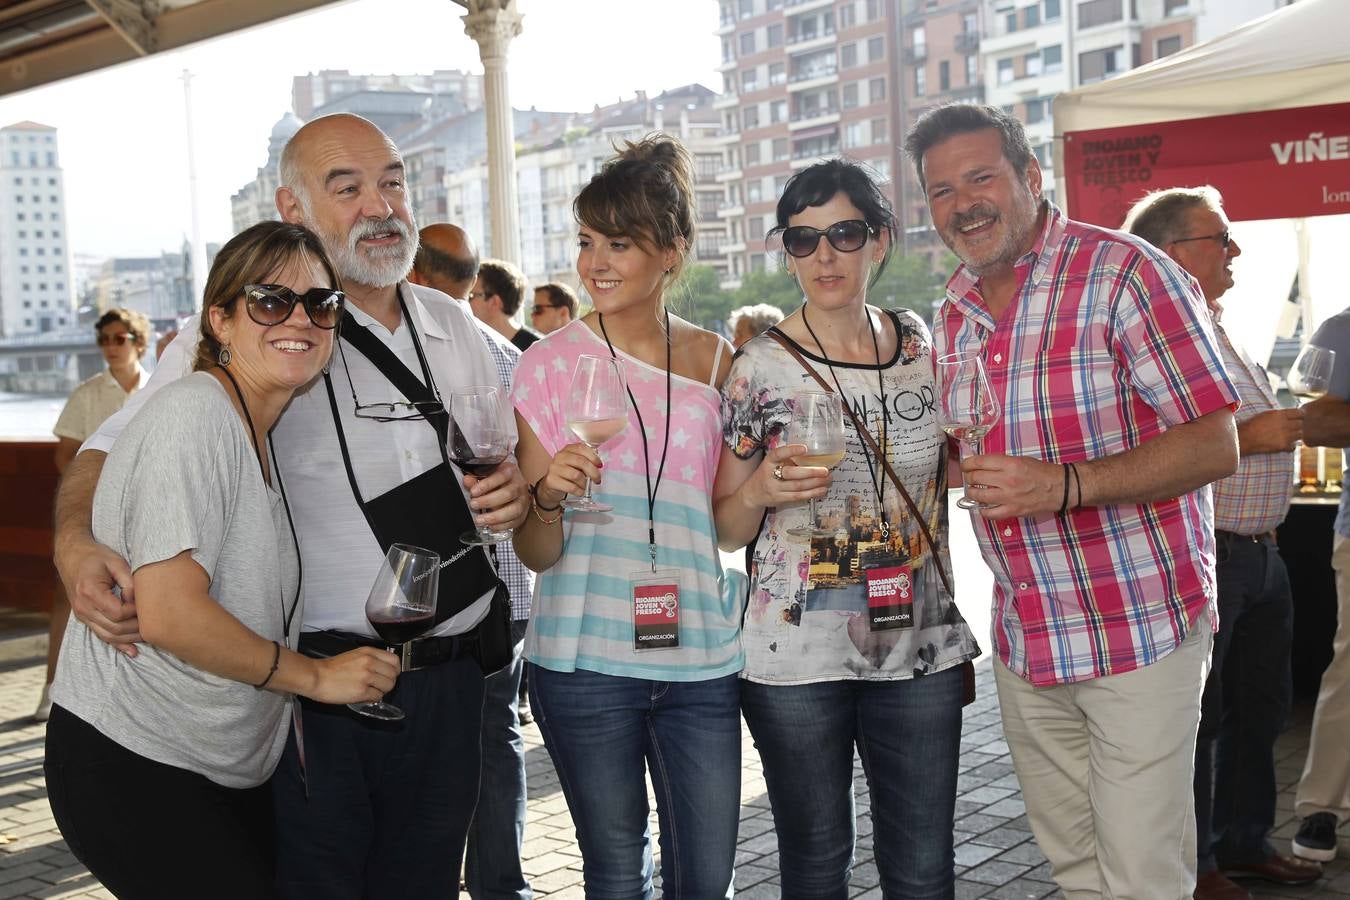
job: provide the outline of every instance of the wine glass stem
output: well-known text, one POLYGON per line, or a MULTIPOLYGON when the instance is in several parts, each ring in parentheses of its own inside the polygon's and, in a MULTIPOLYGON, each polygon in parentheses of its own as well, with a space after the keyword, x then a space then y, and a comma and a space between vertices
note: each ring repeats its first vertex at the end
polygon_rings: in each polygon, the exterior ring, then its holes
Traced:
POLYGON ((809 500, 808 507, 808 526, 814 529, 816 526, 817 521, 816 506, 816 500, 814 497, 809 500))

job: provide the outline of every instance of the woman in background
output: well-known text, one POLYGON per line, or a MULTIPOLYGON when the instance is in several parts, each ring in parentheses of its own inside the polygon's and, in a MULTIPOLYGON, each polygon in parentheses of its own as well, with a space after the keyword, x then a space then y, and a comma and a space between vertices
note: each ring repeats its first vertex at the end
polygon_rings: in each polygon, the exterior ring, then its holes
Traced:
MULTIPOLYGON (((68 399, 53 429, 58 441, 54 461, 59 474, 63 473, 83 443, 106 419, 119 410, 133 393, 145 384, 149 376, 140 363, 147 350, 151 332, 149 320, 140 312, 122 308, 107 310, 95 323, 97 344, 109 367, 78 385, 68 399)), ((64 588, 59 582, 52 599, 46 680, 33 720, 40 722, 48 721, 51 707, 50 690, 70 609, 64 588)))

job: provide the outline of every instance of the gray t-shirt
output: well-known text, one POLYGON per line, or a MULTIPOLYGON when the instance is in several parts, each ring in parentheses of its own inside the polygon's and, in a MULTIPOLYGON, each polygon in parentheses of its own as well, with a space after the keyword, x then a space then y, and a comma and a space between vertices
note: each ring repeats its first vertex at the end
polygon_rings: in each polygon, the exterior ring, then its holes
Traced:
MULTIPOLYGON (((93 537, 128 560, 133 571, 188 550, 210 577, 209 596, 250 629, 267 639, 283 640, 283 616, 295 598, 300 571, 281 496, 265 486, 246 429, 217 379, 207 373, 195 373, 160 390, 128 425, 109 454, 96 491, 93 508, 93 537)), ((129 660, 72 618, 64 638, 52 700, 129 750, 155 761, 196 772, 225 787, 246 789, 269 778, 282 753, 289 724, 289 698, 204 672, 165 652, 142 642, 138 656, 129 660)))
MULTIPOLYGON (((1334 351, 1336 355, 1328 391, 1329 395, 1346 402, 1350 402, 1350 308, 1325 320, 1307 343, 1334 351)), ((1343 490, 1335 523, 1335 533, 1350 539, 1350 490, 1343 490)), ((1343 457, 1346 465, 1350 467, 1350 450, 1346 450, 1343 457)))

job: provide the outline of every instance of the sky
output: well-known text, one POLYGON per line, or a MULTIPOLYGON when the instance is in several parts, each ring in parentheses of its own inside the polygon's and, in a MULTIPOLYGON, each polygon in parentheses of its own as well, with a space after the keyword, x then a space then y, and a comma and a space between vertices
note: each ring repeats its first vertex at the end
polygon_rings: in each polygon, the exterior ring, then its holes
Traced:
MULTIPOLYGON (((292 76, 327 69, 346 69, 355 74, 416 74, 444 68, 483 72, 476 44, 463 33, 463 8, 449 0, 350 0, 318 11, 16 95, 0 97, 0 127, 27 119, 56 127, 65 185, 67 231, 74 254, 137 256, 178 249, 191 229, 183 69, 191 70, 201 233, 206 241, 223 242, 232 234, 229 197, 254 177, 266 158, 270 128, 290 107, 292 76)), ((692 82, 719 87, 718 4, 712 0, 518 0, 524 31, 511 43, 509 79, 513 107, 584 111, 645 89, 649 94, 692 82)))

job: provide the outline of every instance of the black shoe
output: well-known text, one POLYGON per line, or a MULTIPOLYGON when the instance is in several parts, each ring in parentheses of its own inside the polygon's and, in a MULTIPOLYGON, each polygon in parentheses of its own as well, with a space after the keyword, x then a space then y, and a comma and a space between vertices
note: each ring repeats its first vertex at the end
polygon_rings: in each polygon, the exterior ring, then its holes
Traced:
POLYGON ((1333 813, 1321 812, 1309 816, 1303 819, 1296 835, 1292 841, 1292 851, 1295 856, 1308 860, 1327 862, 1334 860, 1337 854, 1337 818, 1333 813))

